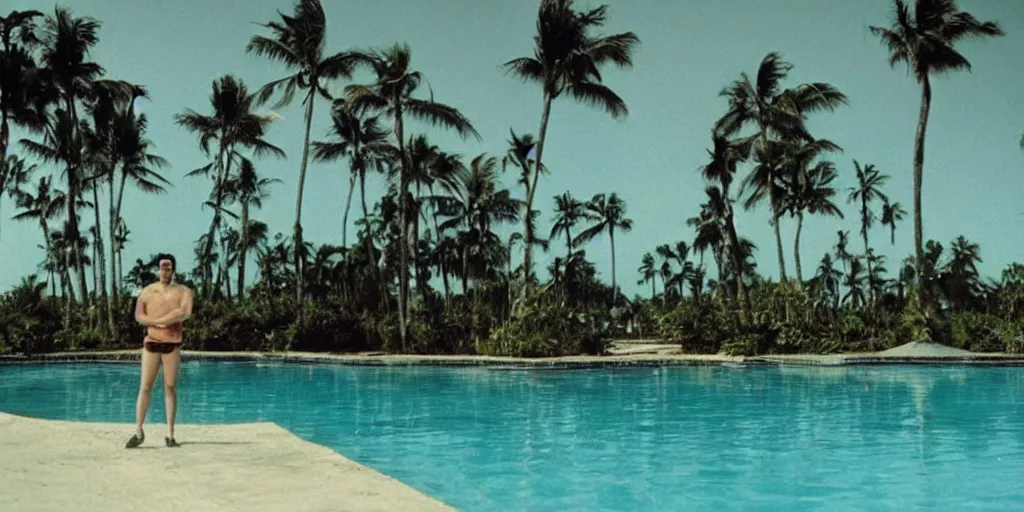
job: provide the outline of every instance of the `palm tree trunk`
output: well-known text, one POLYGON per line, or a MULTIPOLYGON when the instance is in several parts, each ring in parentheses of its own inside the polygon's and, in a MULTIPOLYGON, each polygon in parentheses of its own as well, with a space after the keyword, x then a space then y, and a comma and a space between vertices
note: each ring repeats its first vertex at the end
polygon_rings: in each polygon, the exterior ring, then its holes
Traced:
MULTIPOLYGON (((437 256, 438 266, 438 271, 442 278, 445 297, 445 303, 447 304, 450 298, 450 285, 446 266, 444 253, 438 252, 437 256)), ((434 231, 436 238, 436 248, 439 249, 441 248, 442 235, 440 230, 438 221, 439 213, 436 202, 432 208, 432 212, 434 231)))
MULTIPOLYGON (((7 108, 0 107, 0 162, 6 162, 7 151, 9 143, 9 116, 7 108)), ((4 190, 1 187, 0 190, 4 190)))
POLYGON ((917 295, 918 307, 923 309, 926 305, 930 305, 930 298, 925 298, 924 274, 923 228, 922 209, 922 188, 925 138, 932 94, 929 78, 926 74, 921 81, 922 85, 922 96, 918 124, 915 136, 915 143, 913 165, 914 236, 917 284, 919 292, 917 295))
POLYGON ((614 232, 614 227, 609 226, 609 239, 611 248, 612 286, 612 307, 614 308, 617 304, 618 293, 617 289, 616 276, 615 253, 614 232))
MULTIPOLYGON (((778 214, 773 214, 772 222, 775 234, 777 245, 777 254, 780 271, 780 279, 783 283, 788 280, 786 272, 786 267, 784 258, 783 247, 779 222, 780 218, 778 214)), ((774 204, 771 209, 775 210, 774 204)))
POLYGON ((108 235, 110 243, 110 276, 109 283, 111 294, 107 304, 107 318, 109 331, 115 338, 118 336, 115 315, 114 311, 119 303, 119 292, 117 283, 116 250, 116 241, 114 197, 114 175, 113 171, 116 167, 112 167, 108 182, 108 235))
POLYGON ((862 237, 865 249, 865 259, 868 271, 869 287, 868 285, 869 299, 869 305, 873 305, 875 301, 874 292, 875 287, 871 282, 871 277, 873 276, 872 259, 869 254, 869 246, 866 225, 862 231, 862 237))
POLYGON ((304 271, 304 260, 301 256, 302 244, 302 234, 301 215, 304 186, 308 162, 309 142, 316 88, 310 87, 306 100, 305 127, 303 149, 299 177, 296 205, 296 218, 294 228, 294 251, 293 256, 295 268, 296 293, 297 305, 300 315, 305 310, 303 301, 304 295, 303 287, 304 271))
MULTIPOLYGON (((730 207, 726 216, 727 226, 731 248, 730 252, 737 295, 737 299, 741 308, 741 320, 745 325, 748 321, 750 316, 750 307, 747 298, 741 263, 739 240, 735 228, 732 209, 730 207)), ((781 262, 781 238, 779 237, 776 222, 776 233, 779 240, 780 253, 780 264, 781 262)))
POLYGON ((407 313, 408 263, 409 257, 406 195, 408 187, 407 178, 409 171, 409 156, 406 151, 404 140, 404 128, 402 122, 401 100, 395 97, 392 102, 395 107, 395 115, 394 132, 398 141, 400 156, 402 160, 399 177, 399 199, 398 197, 400 231, 399 250, 400 254, 399 269, 398 309, 400 341, 403 352, 406 346, 407 324, 407 313))
POLYGON ((100 299, 97 303, 97 320, 104 317, 107 312, 102 311, 102 307, 107 307, 109 311, 109 301, 106 286, 107 282, 106 265, 106 256, 103 239, 98 189, 99 185, 97 181, 93 180, 92 186, 93 198, 94 223, 95 223, 93 272, 96 283, 95 288, 100 299))
POLYGON ((244 300, 245 281, 247 252, 249 241, 249 206, 248 202, 243 202, 241 206, 241 229, 238 256, 237 296, 239 301, 244 300))
POLYGON ((348 220, 354 189, 355 191, 355 177, 354 175, 350 177, 349 184, 349 188, 344 210, 342 224, 342 247, 347 248, 347 234, 348 220))
POLYGON ((545 91, 543 99, 544 103, 537 144, 536 159, 534 165, 533 174, 530 180, 524 219, 524 257, 523 261, 524 277, 524 282, 528 282, 532 271, 532 246, 534 245, 532 223, 532 207, 539 178, 539 173, 542 167, 542 158, 553 98, 545 91))
MULTIPOLYGON (((112 222, 115 226, 115 232, 117 231, 117 227, 123 222, 121 215, 125 187, 127 178, 126 174, 122 172, 116 204, 115 213, 112 222)), ((118 271, 116 272, 117 288, 121 289, 123 285, 123 256, 122 258, 123 247, 117 247, 117 261, 118 271)))
POLYGON ((75 199, 78 195, 77 183, 72 183, 78 179, 72 176, 76 173, 72 170, 69 174, 69 190, 67 197, 68 240, 70 245, 66 255, 66 264, 69 270, 73 267, 77 269, 79 289, 82 305, 87 308, 88 306, 88 290, 85 273, 84 262, 78 242, 80 235, 76 210, 75 199))
POLYGON ((803 212, 801 211, 797 213, 797 226, 795 235, 793 252, 796 272, 797 284, 798 288, 801 287, 803 282, 800 255, 800 239, 802 230, 803 216, 803 212))
POLYGON ((360 169, 359 175, 360 187, 360 196, 363 218, 366 228, 365 244, 367 251, 367 257, 371 271, 371 275, 382 288, 382 298, 384 299, 385 307, 387 307, 387 289, 380 275, 381 274, 375 254, 372 238, 368 222, 369 216, 365 192, 365 169, 360 169))
POLYGON ((215 188, 214 213, 205 239, 203 253, 203 286, 205 299, 209 300, 215 287, 211 285, 212 278, 211 257, 214 246, 215 235, 221 221, 221 209, 226 191, 226 184, 230 174, 232 147, 221 146, 218 162, 220 168, 214 184, 215 188))

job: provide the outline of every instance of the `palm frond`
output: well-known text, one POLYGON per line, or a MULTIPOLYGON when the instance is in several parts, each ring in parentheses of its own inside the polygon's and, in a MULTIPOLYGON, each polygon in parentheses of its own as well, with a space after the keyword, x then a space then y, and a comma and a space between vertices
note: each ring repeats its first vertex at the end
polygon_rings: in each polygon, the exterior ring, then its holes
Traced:
POLYGON ((404 108, 405 112, 411 116, 422 121, 452 129, 464 138, 471 135, 478 140, 482 140, 481 136, 466 117, 453 107, 435 102, 409 98, 405 103, 404 108))
POLYGON ((623 99, 608 87, 602 84, 590 82, 576 82, 568 85, 567 92, 577 100, 592 106, 604 109, 607 112, 615 119, 619 119, 628 115, 628 109, 623 99))

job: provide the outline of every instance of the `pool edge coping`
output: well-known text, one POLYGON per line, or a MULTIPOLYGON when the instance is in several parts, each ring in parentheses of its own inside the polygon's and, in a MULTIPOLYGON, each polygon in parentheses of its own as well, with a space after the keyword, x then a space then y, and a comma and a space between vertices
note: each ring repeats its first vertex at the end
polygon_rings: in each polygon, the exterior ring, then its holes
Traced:
MULTIPOLYGON (((419 489, 392 475, 368 465, 357 462, 328 445, 305 439, 279 424, 272 421, 249 422, 216 424, 178 423, 177 428, 206 431, 227 430, 247 431, 248 437, 257 437, 268 433, 285 438, 308 456, 320 459, 328 458, 340 461, 340 465, 355 468, 359 474, 345 474, 345 478, 356 478, 366 480, 375 485, 387 487, 392 490, 399 488, 403 496, 401 501, 416 500, 418 505, 430 505, 431 510, 458 511, 455 506, 440 498, 419 489)), ((109 427, 132 427, 134 422, 99 422, 44 418, 0 410, 0 427, 20 422, 39 426, 44 429, 50 426, 63 426, 80 431, 91 429, 95 430, 109 427)), ((162 425, 158 421, 154 425, 162 425)))
MULTIPOLYGON (((433 366, 482 367, 492 369, 571 369, 633 367, 762 365, 769 366, 848 366, 911 365, 990 366, 1024 366, 1024 355, 993 353, 947 356, 894 356, 863 353, 819 355, 813 354, 743 356, 729 356, 718 354, 631 354, 592 356, 570 356, 546 358, 527 358, 463 355, 408 355, 375 353, 348 354, 293 352, 218 352, 184 350, 182 356, 182 361, 227 361, 240 362, 257 361, 291 363, 323 363, 352 366, 433 366)), ((0 355, 0 363, 84 363, 88 362, 117 363, 138 362, 140 355, 137 350, 67 352, 30 355, 0 355)))

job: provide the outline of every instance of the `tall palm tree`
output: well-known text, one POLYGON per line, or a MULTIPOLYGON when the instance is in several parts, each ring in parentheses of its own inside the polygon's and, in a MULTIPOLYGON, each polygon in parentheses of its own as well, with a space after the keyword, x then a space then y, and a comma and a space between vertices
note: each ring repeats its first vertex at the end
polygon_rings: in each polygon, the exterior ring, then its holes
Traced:
POLYGON ((157 171, 170 165, 166 159, 150 152, 156 145, 146 137, 148 122, 146 115, 134 113, 134 98, 129 104, 116 112, 114 120, 114 146, 113 151, 115 158, 120 164, 119 169, 115 169, 109 180, 110 218, 109 236, 112 241, 111 251, 114 298, 116 303, 122 287, 121 278, 124 271, 121 262, 128 229, 122 214, 124 194, 126 186, 129 181, 139 190, 148 194, 163 194, 170 182, 157 171), (116 193, 114 187, 114 181, 118 181, 116 193))
MULTIPOLYGON (((621 69, 632 67, 633 54, 640 41, 636 33, 627 32, 610 35, 598 35, 593 33, 606 25, 608 6, 602 5, 589 10, 575 11, 575 0, 541 0, 537 16, 533 56, 513 59, 502 64, 506 72, 525 81, 538 84, 542 87, 543 104, 534 166, 525 205, 527 212, 532 212, 539 172, 543 167, 542 160, 552 103, 564 93, 581 102, 604 109, 615 119, 628 115, 627 105, 619 96, 602 82, 601 67, 611 63, 621 69)), ((532 235, 528 229, 524 233, 524 276, 530 276, 532 261, 532 235)))
POLYGON ((280 183, 281 180, 273 178, 262 178, 257 174, 253 162, 249 159, 239 156, 240 164, 237 168, 237 172, 230 177, 226 185, 229 201, 238 203, 240 207, 240 229, 235 247, 237 255, 237 296, 240 301, 244 299, 245 291, 245 273, 248 251, 253 248, 255 243, 250 235, 252 222, 250 218, 250 207, 261 208, 264 200, 270 195, 267 189, 272 183, 280 183))
POLYGON ((626 218, 626 203, 615 193, 608 194, 598 193, 584 205, 584 218, 593 224, 580 232, 575 242, 579 246, 588 243, 602 233, 607 232, 609 239, 611 251, 612 300, 612 306, 616 307, 619 294, 616 281, 615 235, 616 231, 627 233, 631 231, 633 226, 633 220, 626 218))
POLYGON ((793 67, 777 53, 771 51, 762 59, 754 81, 745 73, 721 91, 720 95, 728 98, 729 107, 726 113, 715 125, 715 131, 728 138, 736 136, 745 126, 751 125, 756 129, 753 134, 736 140, 737 149, 745 156, 752 156, 758 164, 753 174, 744 181, 744 189, 752 186, 750 198, 744 204, 748 209, 766 199, 770 202, 770 220, 775 230, 781 280, 787 280, 778 219, 781 213, 783 192, 777 183, 782 176, 779 160, 785 156, 783 141, 814 141, 805 124, 807 114, 823 111, 832 111, 848 102, 847 97, 834 86, 827 83, 804 83, 788 89, 782 89, 782 82, 793 67))
POLYGON ((379 116, 363 116, 351 110, 343 99, 335 101, 332 111, 332 126, 328 134, 330 141, 314 141, 312 145, 314 162, 332 162, 345 157, 349 163, 349 188, 344 210, 342 224, 342 246, 347 248, 347 235, 348 217, 355 184, 358 179, 361 194, 363 217, 367 218, 368 214, 365 198, 365 182, 367 171, 380 169, 379 160, 387 157, 392 151, 393 147, 387 142, 388 132, 380 126, 379 116))
MULTIPOLYGON (((968 12, 959 10, 955 0, 916 0, 913 14, 904 0, 893 0, 894 14, 890 27, 870 26, 871 33, 879 37, 889 53, 889 61, 892 68, 905 63, 921 88, 921 103, 914 143, 913 170, 915 256, 917 267, 918 287, 924 287, 924 247, 921 197, 923 174, 925 137, 932 96, 930 77, 956 71, 971 70, 971 63, 954 47, 959 41, 969 38, 994 38, 1005 34, 995 21, 981 22, 968 12)), ((922 294, 918 293, 918 307, 924 306, 922 294)))
MULTIPOLYGON (((66 240, 77 240, 81 237, 78 229, 79 209, 83 204, 81 195, 82 177, 79 173, 82 165, 84 147, 81 138, 82 131, 75 127, 69 111, 58 108, 48 116, 48 122, 42 143, 22 138, 20 143, 27 151, 47 163, 56 163, 62 165, 68 189, 64 195, 66 205, 62 211, 66 216, 63 230, 66 240)), ((69 269, 76 269, 80 296, 86 304, 88 291, 85 274, 85 257, 76 253, 82 246, 76 243, 68 243, 63 253, 65 266, 69 269)), ((69 298, 74 301, 75 294, 69 282, 69 298)))
MULTIPOLYGON (((117 290, 112 290, 109 298, 107 292, 107 256, 104 241, 100 211, 99 190, 103 182, 108 183, 108 214, 113 215, 113 183, 115 171, 118 164, 117 139, 117 124, 119 112, 127 108, 138 97, 147 95, 144 88, 123 81, 111 80, 96 80, 91 85, 84 106, 92 122, 92 126, 83 126, 84 135, 86 170, 91 171, 83 182, 92 191, 94 226, 89 232, 93 235, 94 287, 106 309, 109 331, 112 336, 116 327, 113 297, 117 290)), ((108 224, 108 233, 113 236, 113 217, 108 224)), ((111 283, 115 280, 111 271, 111 283)))
POLYGON ((729 140, 726 136, 716 130, 712 132, 713 150, 707 150, 712 160, 701 168, 701 173, 704 179, 715 184, 704 189, 708 197, 708 210, 711 214, 709 218, 720 219, 724 225, 724 235, 723 242, 728 248, 728 253, 736 288, 736 298, 741 308, 741 319, 745 324, 750 317, 750 307, 742 274, 743 264, 742 246, 735 228, 733 201, 730 197, 730 187, 734 180, 737 164, 747 158, 743 150, 743 145, 729 140))
MULTIPOLYGON (((213 112, 209 115, 201 114, 189 108, 174 116, 176 124, 197 135, 200 148, 206 156, 214 158, 212 162, 185 175, 188 176, 206 176, 213 172, 212 204, 213 216, 204 240, 202 261, 209 262, 214 248, 215 234, 220 226, 223 212, 223 203, 228 191, 226 186, 237 149, 251 149, 255 156, 270 154, 283 158, 285 152, 263 139, 269 124, 274 121, 272 116, 262 116, 253 112, 256 97, 249 93, 244 83, 231 75, 225 75, 213 81, 210 102, 213 112), (216 155, 210 154, 213 141, 217 143, 216 155)), ((213 290, 211 286, 212 270, 207 263, 202 267, 202 283, 205 297, 210 298, 213 290)))
POLYGON ((279 14, 280 22, 274 21, 261 25, 273 32, 270 37, 258 35, 252 37, 245 50, 283 64, 292 74, 264 85, 258 93, 258 104, 265 104, 276 92, 281 91, 281 96, 274 108, 281 108, 291 103, 296 89, 306 90, 303 102, 305 108, 303 149, 299 173, 294 230, 293 258, 295 266, 296 295, 299 305, 303 303, 303 263, 299 257, 303 244, 301 220, 303 195, 310 145, 310 133, 315 101, 317 95, 329 101, 333 99, 326 87, 331 80, 351 79, 352 62, 344 52, 325 57, 326 29, 326 18, 320 0, 297 0, 291 15, 279 14))
MULTIPOLYGON (((858 186, 849 188, 848 202, 852 203, 859 202, 861 207, 861 227, 860 231, 864 245, 865 255, 869 252, 868 231, 873 226, 876 218, 875 212, 870 208, 870 204, 876 200, 888 201, 887 196, 880 190, 890 176, 881 173, 871 164, 867 164, 862 168, 858 162, 854 160, 858 186)), ((872 275, 872 260, 867 258, 868 275, 872 275)), ((869 302, 874 303, 873 289, 869 289, 869 302)))
MULTIPOLYGON (((529 195, 533 178, 533 171, 537 161, 530 155, 535 155, 537 143, 532 134, 518 135, 510 128, 511 138, 506 155, 502 160, 503 170, 510 164, 519 169, 520 173, 518 181, 524 188, 524 197, 529 195)), ((524 233, 535 233, 536 229, 534 221, 538 215, 523 215, 523 231, 520 235, 520 243, 526 240, 524 233)), ((523 282, 531 282, 534 277, 531 270, 524 274, 523 282)), ((547 168, 542 166, 538 173, 549 174, 547 168)), ((533 234, 528 237, 532 241, 541 241, 533 234)))
MULTIPOLYGON (((52 150, 60 147, 59 159, 65 166, 64 172, 67 182, 66 198, 67 236, 68 240, 77 240, 81 237, 78 222, 77 206, 84 180, 82 127, 79 122, 78 101, 88 96, 93 81, 101 77, 104 71, 97 63, 88 60, 89 51, 98 43, 99 21, 89 17, 74 17, 68 8, 56 7, 53 15, 48 15, 45 19, 42 34, 41 62, 49 79, 59 95, 59 107, 49 117, 49 127, 45 136, 52 150)), ((85 273, 85 256, 75 253, 81 248, 80 244, 70 243, 71 251, 66 253, 66 261, 76 263, 83 301, 87 303, 87 291, 85 273)), ((38 153, 39 146, 29 149, 38 153)))
POLYGON ((398 194, 403 199, 399 201, 399 301, 399 330, 401 342, 404 348, 408 324, 408 311, 407 307, 409 262, 408 209, 405 199, 409 191, 409 180, 412 169, 412 161, 406 147, 404 123, 408 116, 436 125, 440 125, 453 130, 463 137, 471 135, 479 140, 480 136, 469 120, 453 107, 434 101, 432 96, 427 101, 413 97, 423 80, 423 74, 411 69, 411 50, 407 44, 397 44, 383 50, 354 53, 354 60, 359 65, 367 66, 373 71, 375 80, 371 85, 346 85, 345 92, 349 104, 356 112, 379 112, 391 118, 393 122, 392 130, 399 150, 400 160, 398 194))
POLYGON ((884 226, 889 226, 891 231, 891 244, 895 245, 895 232, 897 223, 903 221, 907 212, 904 210, 899 202, 890 203, 888 199, 884 199, 880 223, 884 226))

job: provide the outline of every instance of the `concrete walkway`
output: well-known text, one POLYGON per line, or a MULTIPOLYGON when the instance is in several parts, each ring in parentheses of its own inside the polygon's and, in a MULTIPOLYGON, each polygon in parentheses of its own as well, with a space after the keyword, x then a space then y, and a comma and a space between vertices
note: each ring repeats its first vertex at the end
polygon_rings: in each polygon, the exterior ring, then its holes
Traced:
POLYGON ((123 448, 134 427, 129 425, 42 420, 0 413, 0 510, 24 512, 49 511, 103 512, 224 511, 332 511, 442 511, 455 510, 387 476, 353 462, 326 447, 307 442, 272 423, 207 426, 181 425, 175 429, 181 448, 164 448, 162 423, 148 425, 146 443, 134 451, 123 448))

